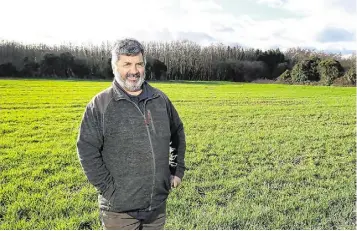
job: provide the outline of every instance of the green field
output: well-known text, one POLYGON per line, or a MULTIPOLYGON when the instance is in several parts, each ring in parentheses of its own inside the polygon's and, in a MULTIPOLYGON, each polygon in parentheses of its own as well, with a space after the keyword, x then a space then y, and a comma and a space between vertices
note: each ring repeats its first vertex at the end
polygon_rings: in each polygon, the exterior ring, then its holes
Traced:
MULTIPOLYGON (((186 163, 188 168, 181 186, 173 191, 168 200, 168 215, 166 229, 356 229, 356 88, 337 87, 303 86, 211 82, 187 83, 151 83, 170 96, 184 123, 187 139, 186 163)), ((0 229, 101 229, 98 214, 97 194, 93 186, 88 183, 77 158, 76 143, 78 128, 85 105, 95 94, 109 86, 112 82, 28 80, 4 80, 0 81, 0 229)))

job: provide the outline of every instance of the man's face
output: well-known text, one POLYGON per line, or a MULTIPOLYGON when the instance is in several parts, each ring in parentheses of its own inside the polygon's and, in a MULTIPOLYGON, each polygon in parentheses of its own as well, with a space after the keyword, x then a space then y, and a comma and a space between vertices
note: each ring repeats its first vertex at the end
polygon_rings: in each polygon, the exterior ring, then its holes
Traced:
POLYGON ((143 57, 141 53, 137 54, 139 55, 133 56, 120 55, 119 59, 116 64, 115 71, 114 70, 115 77, 119 84, 126 90, 132 92, 141 90, 141 86, 145 79, 145 70, 144 61, 143 57))

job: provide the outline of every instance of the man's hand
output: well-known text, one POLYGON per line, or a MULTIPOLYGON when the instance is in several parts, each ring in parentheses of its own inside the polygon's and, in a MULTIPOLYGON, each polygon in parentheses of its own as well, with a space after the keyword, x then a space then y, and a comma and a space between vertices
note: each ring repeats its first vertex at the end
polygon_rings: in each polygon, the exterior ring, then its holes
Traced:
POLYGON ((179 177, 171 175, 171 187, 173 188, 177 188, 181 183, 181 179, 179 177))

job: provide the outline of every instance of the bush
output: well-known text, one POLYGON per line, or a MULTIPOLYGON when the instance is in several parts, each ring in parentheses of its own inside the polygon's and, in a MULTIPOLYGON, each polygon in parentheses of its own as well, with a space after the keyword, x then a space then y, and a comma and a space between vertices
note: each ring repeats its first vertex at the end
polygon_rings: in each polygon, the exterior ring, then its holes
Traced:
POLYGON ((282 75, 287 69, 288 71, 288 63, 286 62, 282 62, 284 63, 279 63, 275 68, 272 75, 272 78, 275 79, 282 75))
POLYGON ((147 56, 147 60, 146 69, 145 68, 146 75, 149 80, 166 80, 167 75, 167 71, 168 69, 164 62, 163 62, 158 59, 154 58, 150 56, 147 56))
POLYGON ((14 77, 18 75, 18 72, 16 68, 12 63, 8 62, 8 63, 1 64, 0 67, 0 77, 14 77))
POLYGON ((248 82, 251 82, 262 78, 269 75, 269 70, 267 64, 261 61, 239 61, 243 63, 244 80, 248 82))
POLYGON ((61 68, 61 75, 64 77, 74 77, 73 68, 75 64, 75 57, 69 52, 64 52, 59 55, 59 60, 61 68))
POLYGON ((39 70, 40 72, 40 64, 34 61, 29 61, 28 57, 25 57, 23 61, 23 67, 20 73, 21 73, 22 76, 29 77, 39 76, 40 75, 39 70))
POLYGON ((74 76, 81 78, 87 78, 91 73, 91 71, 87 64, 85 60, 80 59, 76 59, 74 62, 72 69, 74 76))
POLYGON ((244 76, 242 72, 243 70, 242 66, 239 61, 238 61, 230 59, 229 60, 223 61, 219 61, 215 62, 212 64, 213 72, 217 76, 218 80, 226 81, 230 81, 243 82, 244 80, 244 76))
POLYGON ((343 72, 343 68, 340 63, 336 60, 332 59, 326 59, 322 61, 321 61, 318 66, 318 70, 321 78, 321 82, 325 85, 331 85, 335 79, 336 79, 341 76, 343 72))
POLYGON ((62 76, 62 73, 63 71, 61 66, 60 57, 54 54, 50 53, 44 55, 43 59, 40 64, 40 72, 42 76, 49 76, 53 77, 62 76))
POLYGON ((304 60, 296 64, 293 68, 291 72, 291 78, 294 83, 301 83, 309 81, 319 81, 320 77, 318 67, 319 62, 320 64, 320 58, 316 57, 312 57, 312 58, 304 60))
POLYGON ((291 76, 291 71, 289 70, 285 70, 287 71, 283 71, 285 72, 283 73, 277 78, 277 82, 284 83, 290 83, 291 85, 292 81, 291 76))
POLYGON ((351 69, 351 68, 355 68, 356 62, 356 53, 353 53, 350 57, 343 59, 338 59, 341 65, 345 71, 347 71, 351 69))
POLYGON ((274 71, 279 63, 282 63, 286 61, 285 59, 285 55, 278 49, 274 50, 270 50, 260 53, 257 58, 257 61, 262 61, 267 64, 269 72, 269 75, 266 76, 267 79, 273 79, 277 77, 278 75, 274 77, 274 71))
POLYGON ((351 84, 356 85, 356 67, 355 65, 353 66, 345 73, 344 77, 350 85, 351 84))
POLYGON ((212 64, 213 71, 217 77, 218 80, 228 81, 241 82, 251 82, 269 75, 269 71, 267 66, 264 62, 260 61, 243 61, 237 60, 230 59, 223 61, 218 61, 212 64))

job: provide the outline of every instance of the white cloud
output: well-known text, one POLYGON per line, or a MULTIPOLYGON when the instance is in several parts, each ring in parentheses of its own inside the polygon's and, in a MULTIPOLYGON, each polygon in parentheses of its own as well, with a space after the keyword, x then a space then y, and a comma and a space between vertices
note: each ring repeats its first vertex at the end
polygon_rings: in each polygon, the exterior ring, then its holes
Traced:
POLYGON ((323 43, 318 41, 318 35, 328 27, 341 28, 355 33, 356 13, 341 2, 336 0, 256 0, 260 4, 266 7, 266 11, 279 8, 287 12, 298 13, 301 17, 261 20, 255 20, 249 15, 237 15, 229 12, 216 0, 159 0, 151 1, 143 0, 129 1, 125 0, 75 1, 63 0, 59 2, 40 0, 27 1, 13 0, 11 1, 2 1, 3 9, 16 9, 16 13, 12 10, 3 11, 0 15, 0 38, 12 39, 33 42, 56 43, 60 41, 69 40, 79 43, 90 41, 94 43, 109 40, 114 40, 126 36, 132 36, 144 41, 149 40, 155 40, 168 41, 180 38, 191 38, 196 42, 206 45, 213 40, 230 43, 237 43, 256 48, 267 49, 273 47, 279 47, 284 50, 289 47, 314 47, 318 49, 343 50, 355 50, 355 41, 327 42, 323 43))
POLYGON ((266 4, 270 6, 271 7, 279 7, 283 6, 284 2, 283 0, 258 0, 258 3, 262 4, 266 4))

